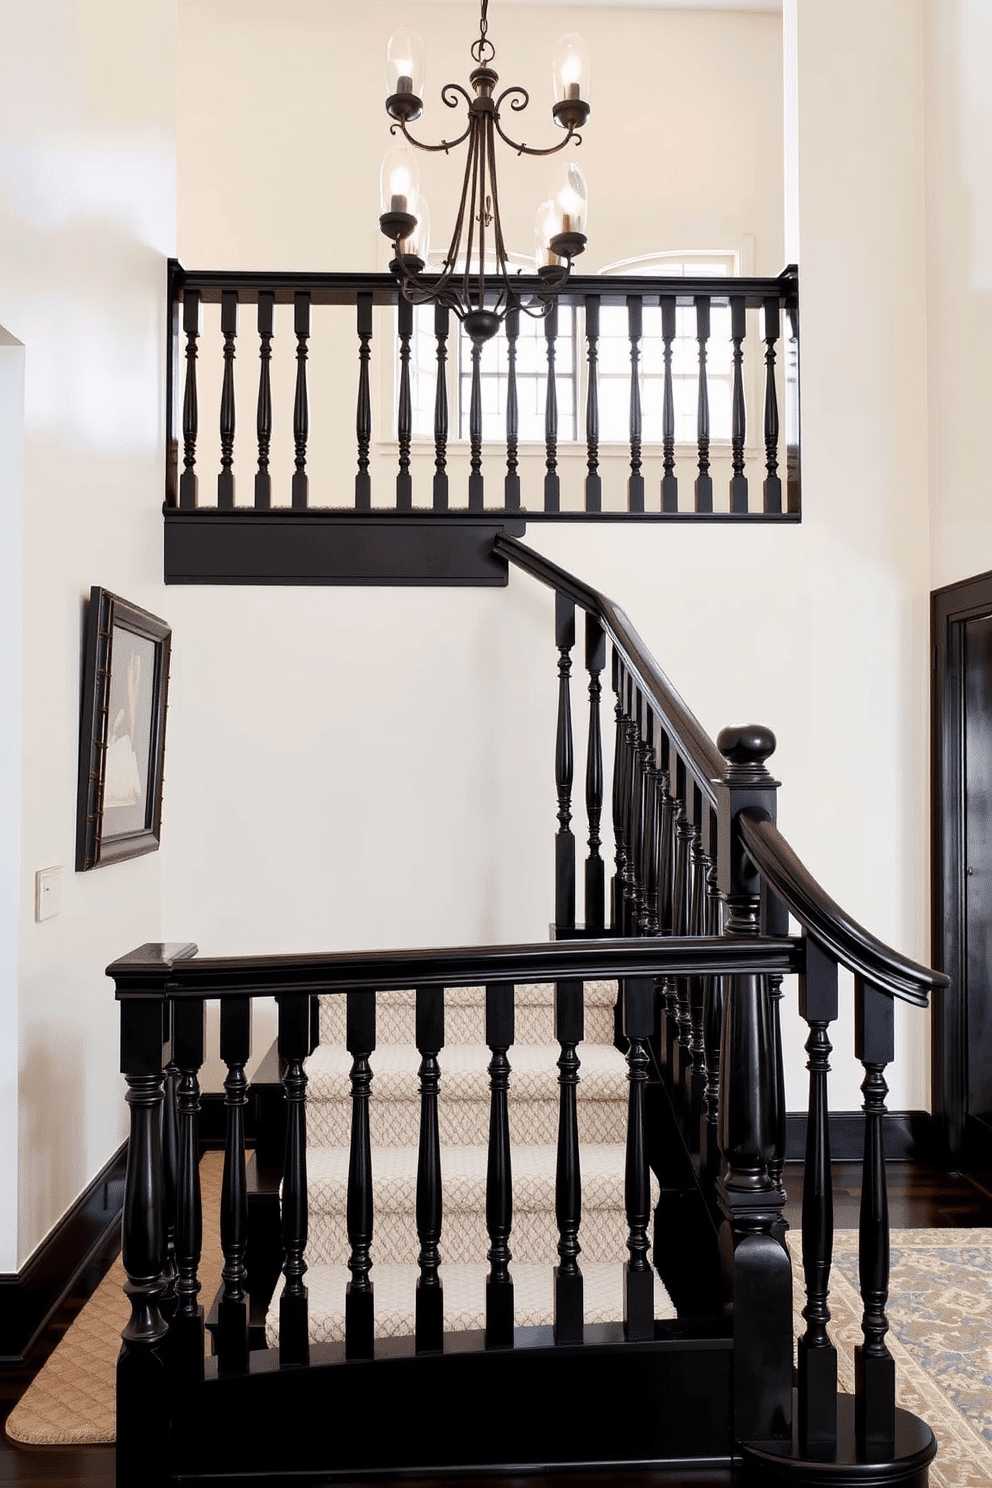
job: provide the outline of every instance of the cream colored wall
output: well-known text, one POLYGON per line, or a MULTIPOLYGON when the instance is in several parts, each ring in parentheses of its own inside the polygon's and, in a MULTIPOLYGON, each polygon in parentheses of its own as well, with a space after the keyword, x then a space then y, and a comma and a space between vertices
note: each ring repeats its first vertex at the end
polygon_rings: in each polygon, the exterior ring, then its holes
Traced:
POLYGON ((992 8, 983 0, 926 0, 924 40, 929 61, 926 101, 927 147, 927 190, 929 467, 934 588, 992 569, 992 477, 982 440, 990 399, 987 350, 992 342, 992 95, 988 84, 992 63, 992 8))
MULTIPOLYGON (((20 1213, 11 1263, 21 1264, 125 1136, 117 1009, 102 968, 123 949, 159 935, 161 863, 157 855, 79 876, 73 873, 83 604, 92 584, 100 584, 162 614, 160 493, 163 460, 164 276, 175 233, 175 8, 173 0, 143 0, 139 26, 127 0, 40 0, 35 5, 6 7, 0 63, 0 129, 5 159, 0 201, 4 255, 0 318, 25 350, 23 565, 20 644, 21 698, 18 1065, 19 1131, 2 1131, 5 1160, 16 1140, 20 1213), (34 923, 34 872, 57 863, 63 866, 62 915, 41 924, 34 923)), ((5 979, 0 997, 18 998, 17 983, 5 979)), ((17 632, 4 627, 3 645, 17 650, 17 632)))

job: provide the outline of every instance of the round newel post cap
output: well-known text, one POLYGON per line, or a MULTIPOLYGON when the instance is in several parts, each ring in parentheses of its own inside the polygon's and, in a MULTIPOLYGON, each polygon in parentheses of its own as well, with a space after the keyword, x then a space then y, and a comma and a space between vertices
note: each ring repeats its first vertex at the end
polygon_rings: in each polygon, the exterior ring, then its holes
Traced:
POLYGON ((717 747, 727 761, 727 778, 766 778, 765 760, 775 751, 776 739, 771 729, 759 724, 738 724, 724 727, 717 736, 717 747))

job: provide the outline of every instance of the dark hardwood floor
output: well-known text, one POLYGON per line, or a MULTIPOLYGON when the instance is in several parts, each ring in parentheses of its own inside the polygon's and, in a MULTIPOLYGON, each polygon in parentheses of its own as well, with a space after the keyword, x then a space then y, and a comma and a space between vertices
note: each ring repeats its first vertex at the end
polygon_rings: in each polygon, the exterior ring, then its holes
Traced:
MULTIPOLYGON (((890 1221, 893 1228, 942 1227, 992 1227, 992 1175, 968 1177, 913 1163, 901 1163, 888 1166, 890 1221)), ((23 1447, 4 1438, 0 1444, 0 1484, 17 1484, 21 1488, 114 1488, 114 1449, 110 1447, 53 1448, 23 1447)), ((705 1473, 695 1476, 680 1472, 676 1480, 668 1473, 645 1471, 472 1477, 472 1488, 625 1488, 716 1488, 727 1480, 705 1473)), ((0 1369, 0 1410, 4 1420, 58 1343, 117 1254, 115 1245, 109 1243, 92 1261, 72 1295, 40 1339, 27 1365, 19 1369, 0 1369)), ((857 1228, 860 1193, 860 1164, 852 1162, 834 1164, 835 1223, 838 1228, 857 1228)), ((800 1227, 801 1164, 788 1164, 785 1183, 790 1195, 786 1213, 792 1227, 800 1227)), ((454 1488, 459 1480, 444 1478, 444 1488, 454 1488)), ((367 1479, 362 1488, 376 1488, 367 1479)), ((427 1488, 427 1480, 417 1479, 422 1488, 427 1488)))

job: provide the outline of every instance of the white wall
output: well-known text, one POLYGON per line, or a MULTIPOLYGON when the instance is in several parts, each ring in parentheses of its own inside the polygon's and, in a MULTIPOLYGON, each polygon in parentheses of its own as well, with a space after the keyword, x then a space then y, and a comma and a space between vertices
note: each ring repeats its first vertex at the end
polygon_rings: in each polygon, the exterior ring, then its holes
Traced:
MULTIPOLYGON (((103 967, 122 951, 160 935, 160 862, 157 856, 80 875, 73 873, 83 605, 93 583, 109 588, 158 613, 164 613, 159 505, 162 481, 165 257, 175 249, 175 6, 172 0, 143 0, 139 21, 126 0, 41 0, 6 9, 0 80, 0 135, 5 156, 0 199, 4 256, 0 319, 25 346, 24 497, 21 633, 21 827, 18 1062, 20 1210, 15 1262, 20 1265, 112 1153, 125 1132, 117 1010, 103 967), (42 924, 34 923, 34 872, 55 863, 64 866, 62 914, 42 924)), ((5 627, 3 642, 16 656, 17 636, 5 627)), ((14 997, 15 987, 5 979, 2 997, 14 997)))
POLYGON ((929 60, 926 100, 927 146, 927 246, 930 496, 934 588, 992 569, 992 473, 976 431, 984 430, 989 404, 988 349, 992 341, 992 96, 988 83, 992 61, 992 8, 983 0, 929 0, 925 7, 925 43, 929 60))

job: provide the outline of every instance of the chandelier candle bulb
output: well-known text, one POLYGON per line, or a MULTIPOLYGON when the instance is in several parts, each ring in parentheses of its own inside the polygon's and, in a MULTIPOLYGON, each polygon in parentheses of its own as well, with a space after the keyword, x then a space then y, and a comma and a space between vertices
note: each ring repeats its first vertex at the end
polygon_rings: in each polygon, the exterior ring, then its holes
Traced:
POLYGON ((576 33, 569 33, 562 37, 556 50, 553 67, 555 101, 553 115, 561 127, 572 129, 581 128, 589 117, 589 61, 583 38, 576 33))
POLYGON ((424 44, 419 34, 407 27, 402 27, 395 32, 388 42, 386 68, 387 98, 386 108, 392 117, 406 121, 416 119, 422 111, 422 101, 424 69, 424 44))

